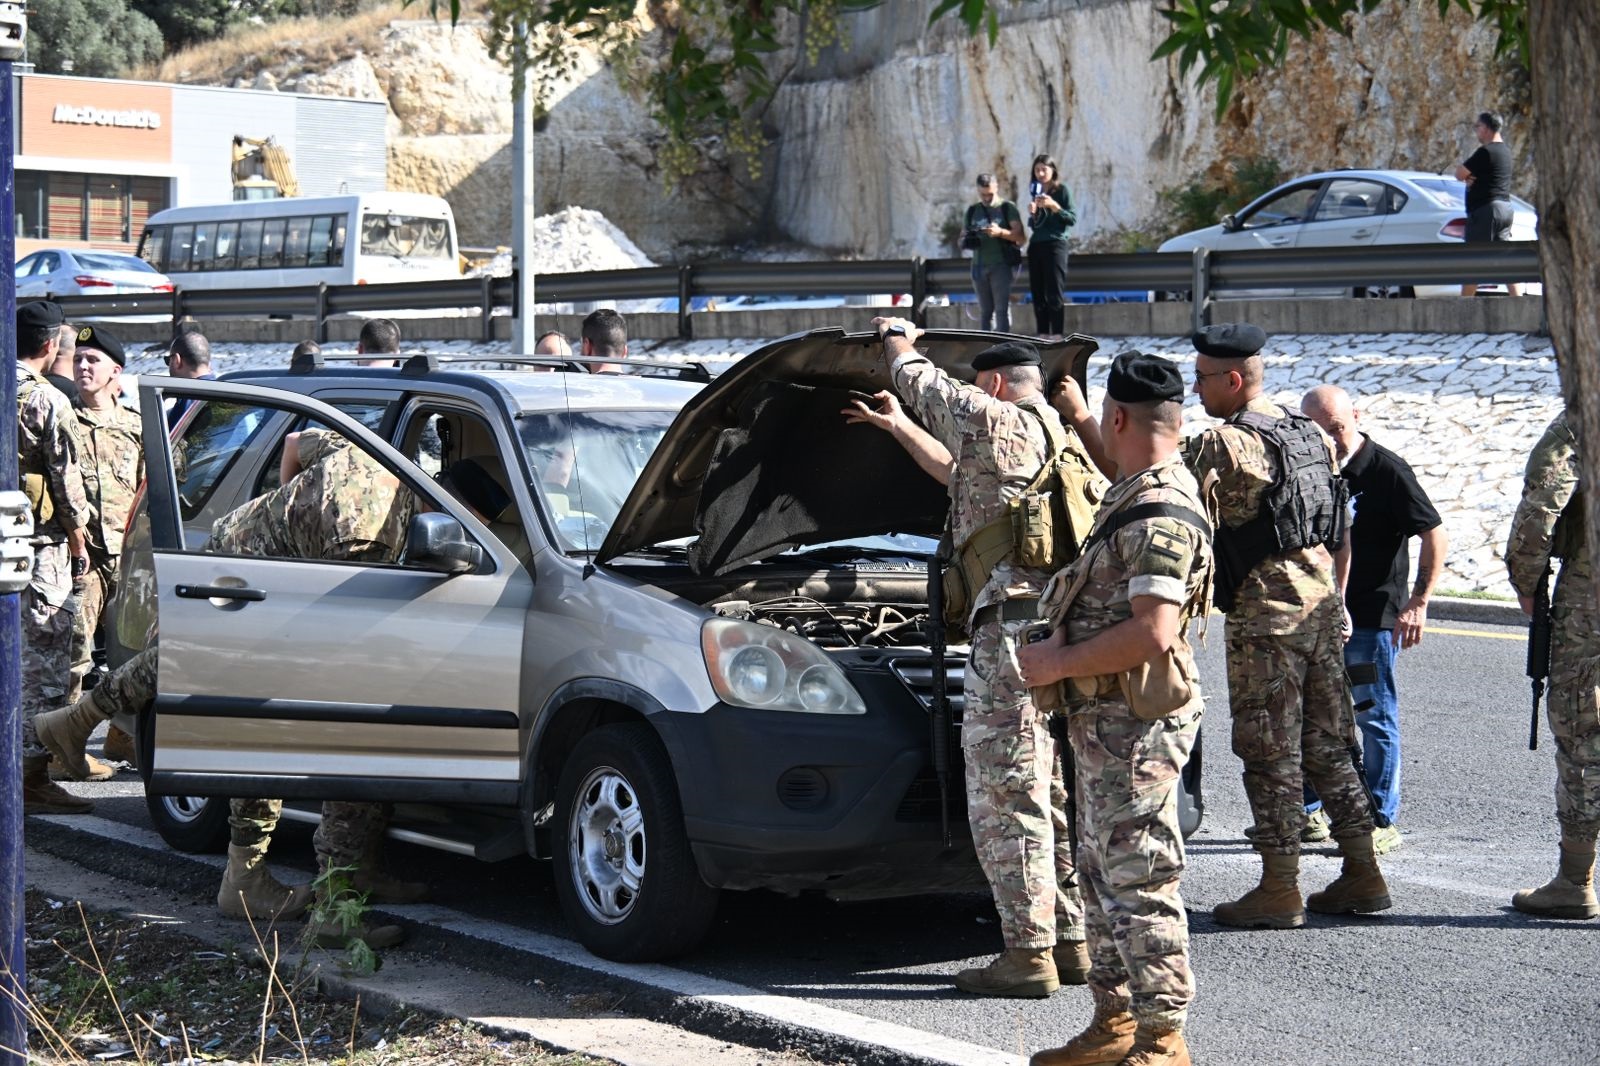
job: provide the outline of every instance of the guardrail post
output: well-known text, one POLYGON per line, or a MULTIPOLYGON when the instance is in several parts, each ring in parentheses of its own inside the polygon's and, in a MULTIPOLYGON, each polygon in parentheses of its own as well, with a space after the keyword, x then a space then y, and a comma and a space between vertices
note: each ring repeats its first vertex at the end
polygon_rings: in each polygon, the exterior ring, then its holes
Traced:
POLYGON ((171 324, 171 330, 172 336, 176 336, 183 317, 182 286, 175 284, 172 291, 171 324))
POLYGON ((693 339, 693 334, 691 318, 692 280, 693 266, 684 263, 678 269, 678 336, 680 340, 688 341, 693 339))
POLYGON ((1192 276, 1191 291, 1192 313, 1192 330, 1197 331, 1209 324, 1210 312, 1209 304, 1210 300, 1208 271, 1209 263, 1209 248, 1197 247, 1192 252, 1192 276))
POLYGON ((327 282, 318 282, 315 300, 315 339, 319 345, 327 343, 327 282))
MULTIPOLYGON (((481 325, 483 342, 491 342, 495 339, 494 335, 493 314, 494 307, 493 296, 493 286, 494 278, 487 274, 480 277, 481 325)), ((527 354, 515 352, 511 354, 527 354)))
POLYGON ((925 307, 928 296, 927 265, 926 260, 920 256, 914 256, 911 261, 911 291, 910 289, 912 321, 919 329, 925 327, 926 314, 925 307))

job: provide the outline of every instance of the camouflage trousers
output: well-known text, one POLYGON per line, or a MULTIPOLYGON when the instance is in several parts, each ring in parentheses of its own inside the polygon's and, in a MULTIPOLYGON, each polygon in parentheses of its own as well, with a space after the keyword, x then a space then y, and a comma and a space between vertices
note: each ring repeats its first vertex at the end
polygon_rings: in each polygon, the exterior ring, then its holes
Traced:
POLYGON ((1337 839, 1352 838, 1373 832, 1372 806, 1352 762, 1350 750, 1357 743, 1354 711, 1344 663, 1337 600, 1329 599, 1327 609, 1318 609, 1299 632, 1277 635, 1251 634, 1229 621, 1226 632, 1228 685, 1232 720, 1232 750, 1244 763, 1243 781, 1256 823, 1255 849, 1265 853, 1294 854, 1299 852, 1299 838, 1305 819, 1302 781, 1309 780, 1322 800, 1337 839))
MULTIPOLYGON (((392 813, 392 805, 387 804, 338 801, 325 801, 322 806, 322 820, 314 836, 314 846, 322 869, 357 866, 371 861, 372 853, 380 842, 392 813)), ((280 817, 283 801, 275 799, 232 799, 229 804, 230 845, 265 855, 280 817)))
POLYGON ((1079 788, 1079 856, 1091 966, 1088 980, 1097 1002, 1108 999, 1159 1029, 1181 1029, 1195 991, 1188 955, 1188 925, 1178 883, 1187 858, 1178 815, 1179 782, 1199 732, 1200 708, 1153 721, 1138 720, 1121 700, 1113 697, 1072 712, 1069 722, 1079 788))
POLYGON ((1600 615, 1588 610, 1572 610, 1559 603, 1553 617, 1551 679, 1547 718, 1556 745, 1556 813, 1563 830, 1592 840, 1600 829, 1600 628, 1600 615))
POLYGON ((96 634, 108 622, 107 609, 116 591, 118 557, 92 555, 92 565, 85 579, 79 610, 74 617, 71 650, 71 679, 66 703, 76 703, 82 696, 84 679, 93 667, 92 655, 96 634))
POLYGON ((962 731, 970 827, 980 864, 991 887, 1007 948, 1039 948, 1052 946, 1059 940, 1084 940, 1083 903, 1068 832, 1069 795, 1061 772, 1058 748, 1045 715, 1038 711, 1017 669, 1016 642, 1025 622, 983 624, 975 632, 965 673, 962 731))
POLYGON ((66 705, 71 672, 73 613, 62 591, 71 587, 70 558, 65 542, 38 544, 34 549, 32 583, 21 595, 20 713, 22 721, 22 754, 25 759, 49 755, 48 751, 38 739, 33 726, 34 716, 66 705))

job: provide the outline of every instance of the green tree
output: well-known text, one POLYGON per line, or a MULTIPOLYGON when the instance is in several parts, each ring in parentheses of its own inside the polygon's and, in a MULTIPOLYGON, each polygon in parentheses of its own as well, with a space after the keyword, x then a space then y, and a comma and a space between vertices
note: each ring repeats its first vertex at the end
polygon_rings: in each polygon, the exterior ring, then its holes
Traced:
POLYGON ((67 73, 64 64, 70 63, 70 73, 94 77, 114 77, 142 64, 156 61, 164 52, 161 32, 149 18, 130 9, 128 0, 52 0, 29 11, 28 57, 42 73, 67 73))
POLYGON ((231 0, 131 0, 131 6, 158 26, 169 50, 174 50, 220 36, 235 17, 237 5, 231 0))

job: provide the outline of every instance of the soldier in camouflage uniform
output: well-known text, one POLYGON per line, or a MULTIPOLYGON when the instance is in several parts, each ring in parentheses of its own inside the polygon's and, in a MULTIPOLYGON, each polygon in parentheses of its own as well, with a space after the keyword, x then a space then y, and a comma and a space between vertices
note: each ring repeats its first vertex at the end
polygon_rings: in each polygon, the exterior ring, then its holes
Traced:
MULTIPOLYGON (((1088 965, 1080 895, 1066 827, 1067 792, 1061 784, 1056 741, 1016 671, 1017 634, 1037 616, 1037 599, 1049 574, 1018 566, 1005 558, 972 593, 968 620, 971 649, 965 673, 962 733, 970 824, 978 856, 994 894, 1006 950, 987 967, 964 970, 956 976, 956 987, 975 994, 1036 997, 1051 994, 1061 982, 1084 983, 1088 965)), ((1052 454, 1042 421, 1049 421, 1058 440, 1067 435, 1043 393, 1037 349, 1022 343, 998 344, 975 357, 976 386, 951 379, 913 349, 917 327, 900 319, 878 319, 885 359, 897 392, 926 431, 904 416, 892 402, 875 412, 860 403, 847 416, 891 430, 923 468, 950 487, 952 541, 958 548, 982 528, 1006 514, 1007 500, 1021 493, 1052 454)))
MULTIPOLYGON (((218 519, 202 551, 380 563, 398 561, 417 499, 392 473, 338 435, 323 429, 295 434, 286 446, 293 450, 300 472, 285 484, 218 519)), ((311 902, 309 886, 290 888, 277 882, 265 867, 265 856, 282 807, 280 800, 236 799, 230 802, 230 856, 218 898, 219 909, 229 917, 294 917, 311 902)), ((424 884, 398 881, 383 873, 377 854, 392 808, 385 804, 326 801, 315 843, 322 870, 351 867, 350 885, 374 902, 415 902, 427 895, 424 884)), ((114 671, 78 703, 53 715, 67 743, 50 746, 75 774, 83 770, 68 757, 72 735, 86 736, 97 722, 119 712, 136 714, 155 697, 158 651, 154 644, 114 671)), ((350 934, 376 948, 397 944, 403 935, 398 927, 359 928, 350 934)), ((344 934, 332 926, 312 930, 324 942, 343 942, 344 934)))
POLYGON ((1600 607, 1596 600, 1594 567, 1585 530, 1576 439, 1563 412, 1547 428, 1528 460, 1522 498, 1514 517, 1506 555, 1511 580, 1525 612, 1532 614, 1535 591, 1545 580, 1552 558, 1563 560, 1553 597, 1548 721, 1556 743, 1556 812, 1561 834, 1557 876, 1540 888, 1519 890, 1512 899, 1515 909, 1545 917, 1582 919, 1600 916, 1593 878, 1600 821, 1600 607))
MULTIPOLYGON (((82 453, 83 478, 93 517, 86 528, 90 565, 73 634, 72 679, 66 702, 76 702, 82 695, 84 677, 90 672, 96 633, 109 622, 107 608, 116 591, 123 532, 144 473, 140 415, 118 403, 125 357, 121 342, 105 328, 86 326, 73 333, 76 348, 73 362, 79 395, 74 407, 82 453)), ((132 739, 113 724, 104 744, 107 759, 134 762, 132 739)))
MULTIPOLYGON (((1257 828, 1254 843, 1264 867, 1260 885, 1240 900, 1218 906, 1214 914, 1220 924, 1256 928, 1292 928, 1304 925, 1306 908, 1327 913, 1372 912, 1392 906, 1373 851, 1372 807, 1349 754, 1356 742, 1354 711, 1343 660, 1343 609, 1327 549, 1315 545, 1265 557, 1243 576, 1227 615, 1226 644, 1233 750, 1244 762, 1244 783, 1257 828), (1325 804, 1344 862, 1343 873, 1329 888, 1302 901, 1298 885, 1300 835, 1305 822, 1301 768, 1325 804)), ((1288 413, 1263 396, 1262 332, 1252 325, 1211 326, 1193 336, 1197 351, 1195 390, 1207 414, 1226 421, 1186 441, 1186 461, 1204 488, 1213 488, 1219 525, 1237 530, 1261 514, 1265 496, 1286 472, 1260 433, 1238 422, 1247 411, 1281 421, 1288 413)), ((1329 478, 1338 474, 1333 444, 1325 439, 1329 478)))
POLYGON ((63 704, 71 678, 73 594, 89 564, 84 529, 89 516, 70 401, 42 376, 55 357, 62 315, 58 306, 43 300, 21 304, 16 312, 19 481, 34 510, 33 563, 30 584, 21 597, 21 699, 24 813, 87 813, 93 804, 54 785, 49 778, 49 752, 35 731, 38 716, 63 704))
POLYGON ((1188 1064, 1182 1030, 1194 985, 1187 954, 1187 919, 1178 886, 1186 855, 1177 806, 1180 778, 1198 734, 1203 702, 1198 683, 1187 684, 1163 705, 1136 713, 1120 680, 1121 672, 1169 653, 1186 680, 1199 677, 1187 637, 1188 622, 1207 610, 1211 564, 1209 527, 1195 482, 1178 452, 1184 388, 1178 366, 1167 360, 1134 352, 1118 356, 1110 370, 1101 421, 1102 448, 1118 472, 1079 559, 1052 579, 1040 603, 1053 631, 1048 639, 1024 647, 1017 653, 1023 677, 1033 687, 1059 686, 1067 712, 1078 778, 1080 858, 1096 1012, 1088 1028, 1064 1047, 1036 1053, 1031 1066, 1087 1066, 1094 1063, 1188 1064))

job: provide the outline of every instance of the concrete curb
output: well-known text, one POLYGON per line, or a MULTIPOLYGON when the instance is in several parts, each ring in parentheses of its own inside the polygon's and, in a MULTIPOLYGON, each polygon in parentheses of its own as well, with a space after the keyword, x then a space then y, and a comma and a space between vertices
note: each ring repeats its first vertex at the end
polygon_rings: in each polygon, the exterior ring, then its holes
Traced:
MULTIPOLYGON (((627 965, 594 958, 574 942, 550 935, 474 919, 442 907, 421 904, 397 908, 371 908, 374 919, 406 927, 408 938, 403 947, 385 955, 392 963, 370 977, 356 978, 322 971, 332 993, 377 997, 386 1005, 411 1005, 529 1036, 550 1046, 587 1045, 574 1049, 628 1061, 615 1050, 541 1029, 531 1030, 506 1018, 483 1018, 484 1005, 465 997, 427 997, 416 992, 432 983, 414 977, 406 991, 385 983, 444 963, 482 977, 514 975, 519 982, 560 989, 565 998, 626 1005, 627 1017, 671 1027, 705 1038, 774 1053, 796 1052, 816 1062, 847 1062, 855 1066, 1021 1066, 1017 1056, 832 1008, 811 1006, 792 998, 661 965, 627 965)), ((122 881, 166 892, 195 906, 210 908, 222 864, 218 857, 186 855, 168 850, 151 831, 90 816, 31 816, 25 820, 27 848, 93 870, 115 870, 122 881)))
POLYGON ((1517 602, 1453 597, 1434 597, 1429 601, 1428 616, 1430 621, 1452 621, 1520 627, 1526 626, 1527 619, 1517 602))

